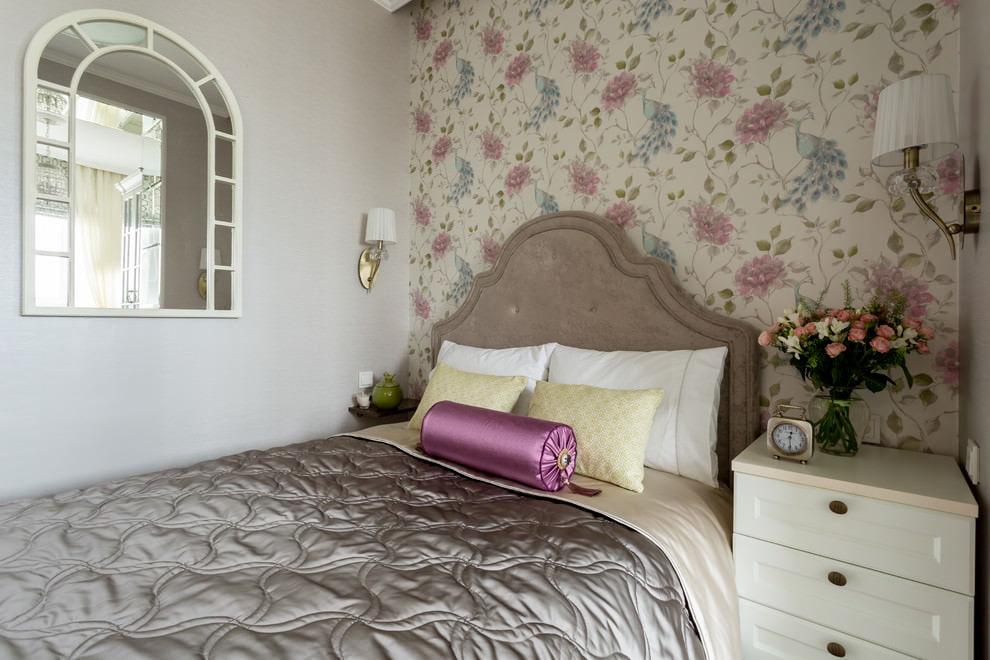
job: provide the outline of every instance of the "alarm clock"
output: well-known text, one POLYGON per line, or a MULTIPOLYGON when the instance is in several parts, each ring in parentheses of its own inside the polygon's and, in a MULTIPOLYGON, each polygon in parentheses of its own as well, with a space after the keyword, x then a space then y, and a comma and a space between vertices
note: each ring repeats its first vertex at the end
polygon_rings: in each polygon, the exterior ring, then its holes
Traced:
POLYGON ((766 434, 768 451, 774 459, 784 458, 799 461, 804 465, 812 457, 814 449, 813 432, 813 424, 805 417, 805 411, 804 407, 785 404, 778 404, 773 415, 768 421, 766 434), (786 410, 799 411, 798 418, 785 416, 786 410))

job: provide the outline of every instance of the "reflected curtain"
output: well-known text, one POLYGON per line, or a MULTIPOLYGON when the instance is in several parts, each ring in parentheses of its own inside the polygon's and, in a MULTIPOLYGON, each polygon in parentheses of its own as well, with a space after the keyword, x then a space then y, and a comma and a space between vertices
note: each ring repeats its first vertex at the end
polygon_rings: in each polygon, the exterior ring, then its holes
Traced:
POLYGON ((123 198, 114 185, 125 177, 120 174, 84 166, 76 166, 75 214, 75 230, 76 234, 74 268, 75 290, 75 305, 84 307, 117 308, 121 307, 122 285, 121 251, 123 224, 123 198))

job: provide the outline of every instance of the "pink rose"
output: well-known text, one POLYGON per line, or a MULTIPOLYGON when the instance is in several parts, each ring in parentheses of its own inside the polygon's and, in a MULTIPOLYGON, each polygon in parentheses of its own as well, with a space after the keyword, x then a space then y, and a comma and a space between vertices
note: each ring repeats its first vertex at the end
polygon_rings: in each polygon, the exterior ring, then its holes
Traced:
POLYGON ((871 347, 878 353, 885 353, 889 351, 891 347, 890 341, 882 336, 876 336, 870 343, 871 347))
POLYGON ((852 314, 849 310, 845 309, 840 309, 842 310, 838 310, 836 315, 839 320, 843 322, 848 322, 852 318, 852 314))
POLYGON ((850 340, 855 341, 862 341, 865 339, 866 333, 865 329, 860 327, 853 327, 849 332, 848 336, 850 340))
POLYGON ((902 324, 904 327, 913 329, 917 331, 920 331, 922 327, 922 322, 920 319, 913 317, 906 317, 902 320, 902 324))
POLYGON ((817 333, 817 328, 814 322, 810 322, 803 326, 803 328, 806 333, 813 334, 817 333))
POLYGON ((830 357, 834 358, 836 357, 846 350, 845 344, 835 342, 827 345, 826 348, 826 352, 830 357))
POLYGON ((769 347, 772 342, 772 337, 770 331, 764 331, 759 334, 758 340, 758 344, 764 347, 769 347))
POLYGON ((930 349, 927 342, 923 342, 918 344, 917 351, 920 354, 928 354, 930 349))
POLYGON ((870 323, 877 320, 878 317, 870 313, 864 313, 859 319, 865 323, 870 323))
POLYGON ((780 328, 780 324, 775 322, 771 328, 770 328, 769 332, 774 333, 775 333, 779 332, 780 328))
POLYGON ((878 336, 888 340, 896 335, 894 329, 887 325, 879 325, 876 330, 878 336))
POLYGON ((918 332, 922 336, 930 340, 935 338, 935 332, 931 329, 926 327, 922 327, 918 332))

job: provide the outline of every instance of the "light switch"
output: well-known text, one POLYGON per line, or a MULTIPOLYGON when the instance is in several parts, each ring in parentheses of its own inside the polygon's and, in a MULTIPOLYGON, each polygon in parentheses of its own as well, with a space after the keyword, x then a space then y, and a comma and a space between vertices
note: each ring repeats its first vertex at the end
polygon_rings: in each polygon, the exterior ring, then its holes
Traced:
POLYGON ((374 371, 359 371, 358 388, 367 388, 373 386, 374 376, 374 371))

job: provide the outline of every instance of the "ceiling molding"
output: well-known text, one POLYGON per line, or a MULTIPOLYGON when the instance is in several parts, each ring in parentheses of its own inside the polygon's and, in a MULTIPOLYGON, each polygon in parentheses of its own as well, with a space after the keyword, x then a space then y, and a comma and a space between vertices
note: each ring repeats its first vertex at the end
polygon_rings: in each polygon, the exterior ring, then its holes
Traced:
POLYGON ((391 12, 395 11, 412 1, 410 0, 373 0, 378 4, 391 12))

